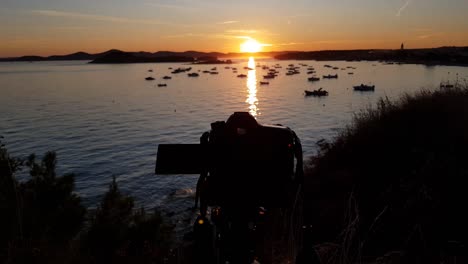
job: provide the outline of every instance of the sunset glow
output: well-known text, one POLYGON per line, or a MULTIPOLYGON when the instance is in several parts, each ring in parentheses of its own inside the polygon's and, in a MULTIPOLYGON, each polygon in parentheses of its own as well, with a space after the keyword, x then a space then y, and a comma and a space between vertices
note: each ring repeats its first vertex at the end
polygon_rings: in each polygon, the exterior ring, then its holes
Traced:
POLYGON ((260 52, 262 49, 262 44, 261 44, 257 41, 253 39, 248 39, 243 43, 241 44, 240 49, 241 52, 253 53, 260 52))
POLYGON ((383 1, 361 0, 352 1, 300 0, 292 2, 273 0, 260 4, 261 8, 253 8, 251 1, 240 0, 233 3, 206 0, 192 1, 185 0, 175 1, 162 0, 152 1, 139 0, 114 2, 108 1, 84 4, 79 1, 29 0, 7 0, 0 8, 0 31, 2 38, 0 45, 0 57, 31 55, 45 56, 78 52, 98 53, 113 49, 128 51, 172 51, 179 52, 191 50, 206 52, 258 52, 368 49, 398 49, 402 42, 408 48, 426 48, 446 46, 468 46, 466 13, 468 1, 455 0, 443 1, 427 1, 405 0, 383 1))

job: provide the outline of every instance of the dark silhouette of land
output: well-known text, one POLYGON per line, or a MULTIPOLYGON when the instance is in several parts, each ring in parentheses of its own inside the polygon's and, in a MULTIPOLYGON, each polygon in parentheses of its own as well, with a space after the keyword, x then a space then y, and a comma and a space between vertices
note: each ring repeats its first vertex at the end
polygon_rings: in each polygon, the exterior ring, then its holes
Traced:
POLYGON ((96 58, 101 57, 107 54, 108 53, 115 51, 116 50, 111 50, 104 52, 95 54, 91 54, 84 52, 78 52, 70 54, 64 55, 54 55, 46 57, 41 56, 37 56, 31 55, 18 57, 0 58, 0 61, 51 61, 72 60, 92 60, 96 58))
POLYGON ((194 61, 200 58, 215 58, 223 56, 225 54, 213 52, 207 53, 203 52, 191 51, 179 52, 163 51, 153 52, 155 53, 141 51, 139 52, 127 52, 115 49, 112 49, 104 52, 92 54, 84 52, 80 52, 64 55, 54 55, 46 57, 40 56, 27 56, 4 58, 0 58, 0 61, 53 61, 76 60, 81 60, 96 61, 97 64, 105 61, 109 61, 105 63, 128 63, 151 62, 178 62, 182 61, 187 62, 194 61))
POLYGON ((405 95, 398 102, 382 98, 375 108, 363 111, 356 115, 354 121, 331 142, 319 141, 320 153, 311 159, 305 174, 305 196, 304 207, 306 234, 305 259, 311 259, 316 252, 320 255, 321 263, 466 263, 468 248, 468 217, 463 211, 466 206, 466 188, 467 176, 466 149, 468 145, 468 89, 456 87, 452 89, 442 89, 431 92, 424 90, 413 96, 405 95))
MULTIPOLYGON (((263 57, 272 57, 283 54, 288 53, 288 51, 278 52, 262 52, 253 54, 243 53, 231 53, 209 52, 187 51, 181 52, 163 51, 153 52, 155 53, 141 51, 137 52, 127 52, 115 49, 112 49, 104 52, 92 54, 84 52, 78 52, 66 55, 38 56, 32 55, 17 57, 0 58, 0 61, 52 61, 75 60, 95 60, 100 59, 100 61, 107 60, 118 60, 119 57, 123 61, 127 60, 127 63, 152 62, 168 62, 172 57, 177 62, 183 58, 187 61, 195 61, 210 62, 214 64, 219 63, 224 63, 217 58, 228 58, 245 57, 251 55, 263 57)), ((117 62, 121 64, 125 62, 117 62)))
POLYGON ((89 63, 111 64, 122 63, 150 63, 173 62, 193 62, 195 59, 192 57, 180 55, 167 54, 160 56, 154 54, 142 52, 135 53, 129 52, 117 51, 113 51, 101 56, 96 58, 89 63))
POLYGON ((396 63, 402 63, 432 65, 449 65, 468 66, 468 47, 442 47, 438 48, 418 49, 397 49, 393 50, 375 49, 353 50, 334 50, 312 51, 291 51, 269 52, 261 52, 253 54, 245 53, 229 53, 188 51, 182 52, 160 51, 154 53, 141 51, 139 52, 127 52, 114 49, 105 52, 93 54, 81 52, 65 55, 55 55, 46 57, 38 56, 28 56, 5 58, 0 58, 0 61, 50 61, 73 60, 87 60, 93 63, 147 63, 170 62, 189 62, 211 64, 217 64, 230 63, 227 61, 220 60, 220 58, 238 58, 250 56, 263 57, 272 57, 279 60, 315 60, 322 61, 326 60, 367 61, 382 61, 396 63))
POLYGON ((414 64, 437 65, 449 65, 468 66, 468 47, 440 47, 442 48, 419 49, 378 50, 336 50, 322 51, 300 52, 292 52, 275 56, 276 59, 283 60, 307 60, 330 61, 335 60, 358 61, 379 61, 414 64))

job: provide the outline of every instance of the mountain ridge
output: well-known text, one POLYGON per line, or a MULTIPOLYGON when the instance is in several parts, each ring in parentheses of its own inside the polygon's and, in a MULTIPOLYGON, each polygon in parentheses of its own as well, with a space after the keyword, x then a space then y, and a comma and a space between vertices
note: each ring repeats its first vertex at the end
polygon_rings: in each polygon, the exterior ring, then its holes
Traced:
POLYGON ((223 63, 217 58, 236 58, 252 56, 261 57, 271 57, 280 60, 315 60, 319 61, 330 60, 339 60, 356 61, 360 60, 371 61, 387 61, 403 63, 410 63, 432 65, 453 65, 468 66, 468 46, 464 47, 446 47, 415 49, 374 49, 340 50, 302 51, 287 51, 259 52, 254 54, 244 53, 240 53, 202 52, 191 50, 181 52, 167 51, 146 52, 146 51, 131 52, 115 49, 111 49, 107 51, 93 54, 81 51, 64 55, 39 56, 31 55, 18 57, 0 58, 0 62, 30 61, 54 61, 77 60, 86 60, 92 63, 123 63, 178 62, 196 62, 201 60, 205 60, 223 63))

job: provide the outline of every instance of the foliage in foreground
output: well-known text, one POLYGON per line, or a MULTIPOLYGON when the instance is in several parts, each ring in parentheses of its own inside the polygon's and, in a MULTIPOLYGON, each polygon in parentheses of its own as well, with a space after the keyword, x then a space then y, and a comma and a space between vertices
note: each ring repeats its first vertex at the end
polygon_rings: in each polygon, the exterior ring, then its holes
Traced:
POLYGON ((449 255, 466 250, 468 239, 468 216, 464 213, 466 206, 466 180, 468 176, 468 89, 457 88, 452 90, 422 91, 414 96, 406 95, 396 102, 381 98, 376 108, 368 109, 356 115, 351 126, 347 127, 333 142, 318 142, 321 150, 317 156, 310 161, 306 183, 310 191, 306 198, 308 206, 308 221, 313 225, 312 236, 315 244, 334 245, 326 260, 330 263, 351 263, 363 260, 364 256, 377 257, 396 250, 411 262, 422 261, 439 263, 449 255))
POLYGON ((34 155, 30 155, 26 161, 10 158, 5 148, 2 147, 0 156, 2 189, 1 193, 7 194, 0 201, 1 209, 5 216, 0 226, 2 235, 0 243, 2 251, 2 255, 19 257, 15 261, 32 261, 32 255, 42 258, 46 254, 53 258, 57 257, 55 253, 61 254, 65 245, 72 239, 81 228, 87 210, 81 204, 80 198, 73 193, 74 185, 74 174, 68 174, 58 177, 55 172, 56 158, 55 152, 47 152, 41 162, 37 162, 34 155), (17 183, 13 174, 24 166, 28 168, 30 177, 27 181, 17 183))
POLYGON ((168 254, 171 244, 171 230, 169 226, 165 224, 159 212, 155 211, 154 214, 149 214, 142 208, 134 212, 134 203, 133 199, 120 193, 114 176, 108 191, 103 198, 101 203, 91 221, 91 226, 86 237, 86 247, 83 249, 88 252, 88 256, 93 260, 99 263, 109 261, 124 263, 127 262, 147 263, 162 262, 164 258, 168 254))
POLYGON ((39 163, 34 155, 30 155, 26 161, 10 157, 6 149, 0 142, 0 210, 3 214, 0 218, 0 263, 78 263, 117 262, 160 263, 167 254, 171 240, 171 230, 158 212, 147 214, 144 209, 134 210, 133 198, 121 194, 114 178, 109 188, 95 214, 90 213, 81 203, 80 197, 74 191, 74 174, 68 174, 57 176, 55 170, 57 161, 55 152, 47 152, 39 163), (14 175, 23 168, 28 168, 30 177, 26 180, 19 182, 14 175))

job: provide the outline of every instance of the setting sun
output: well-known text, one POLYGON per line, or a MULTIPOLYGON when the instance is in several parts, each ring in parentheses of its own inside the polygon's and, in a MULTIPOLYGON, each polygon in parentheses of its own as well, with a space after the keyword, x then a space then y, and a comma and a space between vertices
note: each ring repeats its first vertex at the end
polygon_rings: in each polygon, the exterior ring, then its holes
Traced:
POLYGON ((261 44, 257 41, 253 39, 249 39, 240 45, 240 51, 243 52, 253 53, 261 51, 262 47, 262 44, 261 44))

